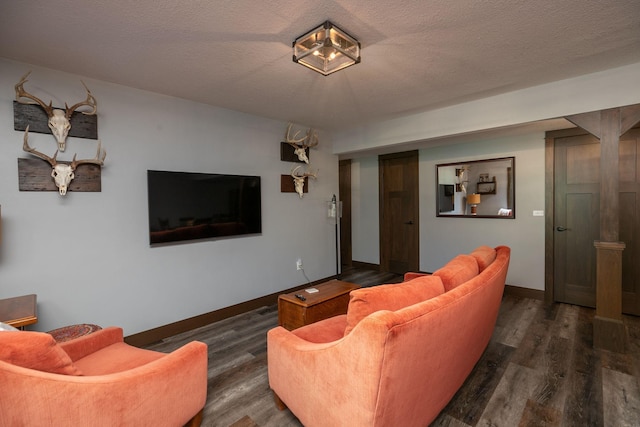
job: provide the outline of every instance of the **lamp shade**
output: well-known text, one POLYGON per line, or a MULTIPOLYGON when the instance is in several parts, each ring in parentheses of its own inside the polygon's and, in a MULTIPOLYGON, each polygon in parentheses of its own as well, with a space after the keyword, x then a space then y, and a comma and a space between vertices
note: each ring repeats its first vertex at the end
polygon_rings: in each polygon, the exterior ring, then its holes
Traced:
POLYGON ((330 74, 360 62, 360 43, 353 37, 327 20, 326 22, 297 38, 293 43, 293 61, 305 66, 326 76, 330 74))
POLYGON ((478 194, 474 193, 467 196, 467 203, 471 205, 476 205, 481 203, 481 199, 480 194, 478 194))

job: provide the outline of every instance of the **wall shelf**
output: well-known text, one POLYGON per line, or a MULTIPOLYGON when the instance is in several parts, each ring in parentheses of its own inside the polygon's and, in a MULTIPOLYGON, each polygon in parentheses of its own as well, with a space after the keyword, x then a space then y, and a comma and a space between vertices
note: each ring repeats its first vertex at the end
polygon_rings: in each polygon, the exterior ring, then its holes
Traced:
POLYGON ((476 193, 479 194, 496 194, 496 183, 495 178, 494 176, 492 181, 487 181, 477 182, 476 193))

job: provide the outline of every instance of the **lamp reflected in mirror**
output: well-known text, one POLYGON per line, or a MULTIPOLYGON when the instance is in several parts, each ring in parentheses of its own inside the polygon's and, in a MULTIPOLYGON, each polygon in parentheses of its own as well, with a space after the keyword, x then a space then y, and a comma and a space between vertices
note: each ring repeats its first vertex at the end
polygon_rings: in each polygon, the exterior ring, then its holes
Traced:
POLYGON ((477 205, 481 203, 481 198, 480 194, 475 194, 475 193, 467 196, 467 204, 470 205, 470 211, 471 215, 477 215, 477 205))

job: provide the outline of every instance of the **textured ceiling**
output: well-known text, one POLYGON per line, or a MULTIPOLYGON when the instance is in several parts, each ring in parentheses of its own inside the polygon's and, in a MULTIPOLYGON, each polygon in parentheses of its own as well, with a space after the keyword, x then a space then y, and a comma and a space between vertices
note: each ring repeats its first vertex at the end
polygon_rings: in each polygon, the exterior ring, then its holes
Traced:
POLYGON ((361 0, 330 1, 290 0, 281 1, 233 0, 201 1, 151 0, 113 0, 98 2, 81 0, 0 1, 0 57, 69 72, 88 77, 276 119, 331 130, 468 101, 557 80, 640 62, 640 0, 407 0, 383 1, 361 0), (362 63, 325 77, 292 62, 291 41, 328 18, 362 42, 362 63))

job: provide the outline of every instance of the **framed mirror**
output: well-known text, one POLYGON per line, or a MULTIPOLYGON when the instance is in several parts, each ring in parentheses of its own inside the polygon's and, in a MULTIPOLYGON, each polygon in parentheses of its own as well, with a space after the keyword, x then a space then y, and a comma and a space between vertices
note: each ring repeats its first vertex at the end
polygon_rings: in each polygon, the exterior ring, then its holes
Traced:
POLYGON ((494 159, 476 160, 436 165, 436 210, 437 217, 473 217, 511 219, 515 219, 515 156, 494 159))

